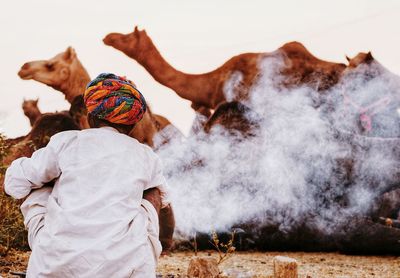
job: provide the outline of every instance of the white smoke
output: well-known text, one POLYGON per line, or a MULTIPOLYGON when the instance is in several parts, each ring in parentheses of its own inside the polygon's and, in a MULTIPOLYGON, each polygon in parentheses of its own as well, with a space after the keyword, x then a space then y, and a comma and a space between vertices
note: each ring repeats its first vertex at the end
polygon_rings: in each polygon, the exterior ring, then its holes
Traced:
POLYGON ((223 90, 224 90, 225 97, 227 101, 232 101, 238 98, 238 90, 243 79, 243 75, 241 72, 237 71, 235 71, 235 73, 234 71, 226 82, 225 82, 223 90))
MULTIPOLYGON (((261 60, 259 66, 261 74, 259 80, 251 89, 250 99, 245 103, 253 112, 246 117, 252 118, 255 114, 261 129, 255 136, 244 139, 216 125, 208 135, 203 132, 195 134, 183 141, 174 141, 160 148, 158 152, 164 162, 165 171, 171 190, 171 197, 175 212, 177 231, 187 234, 197 231, 207 233, 213 230, 228 230, 234 225, 247 222, 278 225, 283 232, 307 220, 309 225, 329 233, 353 216, 366 213, 375 197, 393 181, 397 163, 393 154, 382 144, 370 144, 368 140, 353 134, 360 133, 356 112, 343 113, 347 108, 341 96, 344 89, 363 106, 387 94, 391 99, 395 116, 381 116, 381 111, 388 112, 384 108, 373 116, 373 136, 400 135, 400 130, 391 130, 391 125, 398 125, 397 106, 392 88, 400 88, 392 77, 384 76, 369 80, 362 79, 360 74, 351 75, 324 95, 307 86, 291 89, 278 87, 283 77, 279 73, 285 66, 284 57, 278 53, 261 60), (345 185, 348 180, 345 164, 345 160, 353 160, 354 168, 351 185, 345 185)), ((236 73, 225 86, 225 93, 230 99, 234 94, 242 74, 236 73)))

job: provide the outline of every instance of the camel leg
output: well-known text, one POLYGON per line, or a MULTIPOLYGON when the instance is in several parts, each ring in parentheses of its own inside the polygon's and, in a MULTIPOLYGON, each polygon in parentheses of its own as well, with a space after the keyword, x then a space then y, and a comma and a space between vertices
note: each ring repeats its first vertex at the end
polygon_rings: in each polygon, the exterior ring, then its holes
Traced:
POLYGON ((170 204, 166 207, 161 209, 159 216, 160 230, 159 236, 163 249, 163 253, 165 254, 169 252, 172 248, 173 246, 173 236, 175 225, 175 220, 173 210, 170 204))

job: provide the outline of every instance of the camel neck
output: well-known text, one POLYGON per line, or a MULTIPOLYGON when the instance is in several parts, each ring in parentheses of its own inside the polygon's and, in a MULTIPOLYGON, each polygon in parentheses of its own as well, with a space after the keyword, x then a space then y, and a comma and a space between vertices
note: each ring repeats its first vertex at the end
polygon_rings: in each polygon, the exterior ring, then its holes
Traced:
POLYGON ((40 111, 38 109, 36 110, 31 112, 29 116, 33 118, 33 121, 37 121, 35 120, 37 119, 42 115, 40 111))
POLYGON ((71 68, 75 66, 78 66, 78 70, 71 70, 71 75, 68 81, 64 83, 64 87, 62 84, 60 91, 64 93, 66 100, 70 103, 72 103, 75 98, 76 97, 83 94, 85 90, 86 86, 90 80, 90 76, 80 63, 77 60, 78 64, 76 65, 71 65, 71 68))
POLYGON ((137 62, 143 66, 152 76, 154 79, 163 85, 168 87, 175 91, 180 97, 193 101, 199 101, 193 98, 196 93, 197 93, 197 98, 203 98, 202 94, 198 94, 200 92, 196 86, 199 83, 200 79, 204 79, 204 74, 195 75, 193 74, 187 74, 177 70, 173 67, 164 59, 150 39, 150 41, 144 51, 136 58, 137 62))
POLYGON ((42 115, 39 109, 37 107, 36 109, 28 111, 25 112, 25 115, 29 118, 31 126, 33 126, 33 125, 40 116, 42 115))

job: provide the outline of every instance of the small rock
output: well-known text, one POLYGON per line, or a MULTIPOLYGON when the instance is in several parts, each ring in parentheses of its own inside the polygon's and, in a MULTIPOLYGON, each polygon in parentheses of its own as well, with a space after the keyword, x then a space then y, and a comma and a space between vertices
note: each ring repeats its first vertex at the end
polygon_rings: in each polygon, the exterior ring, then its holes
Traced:
POLYGON ((218 264, 215 258, 204 257, 202 258, 194 258, 190 260, 187 274, 189 278, 217 278, 219 274, 218 264))
POLYGON ((279 256, 275 256, 273 262, 274 260, 274 277, 277 278, 296 278, 298 277, 297 262, 296 260, 288 257, 279 256))

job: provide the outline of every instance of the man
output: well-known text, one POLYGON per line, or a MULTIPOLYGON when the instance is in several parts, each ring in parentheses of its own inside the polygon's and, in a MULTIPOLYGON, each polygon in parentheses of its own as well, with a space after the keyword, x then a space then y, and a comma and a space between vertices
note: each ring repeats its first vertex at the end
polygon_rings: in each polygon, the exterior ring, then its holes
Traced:
POLYGON ((155 277, 155 266, 162 247, 158 239, 158 221, 157 210, 168 205, 167 194, 167 186, 163 176, 161 162, 151 149, 127 135, 137 122, 141 120, 146 110, 145 100, 134 84, 124 78, 111 74, 101 74, 88 84, 84 96, 85 104, 88 110, 89 123, 92 128, 80 131, 66 131, 54 135, 47 146, 33 153, 31 158, 20 158, 14 161, 6 172, 5 189, 8 194, 18 199, 28 196, 21 207, 32 251, 26 277, 155 277), (151 188, 156 188, 146 196, 152 203, 143 198, 143 192, 151 188), (43 185, 55 179, 54 188, 43 185), (162 203, 155 193, 159 190, 162 203))

